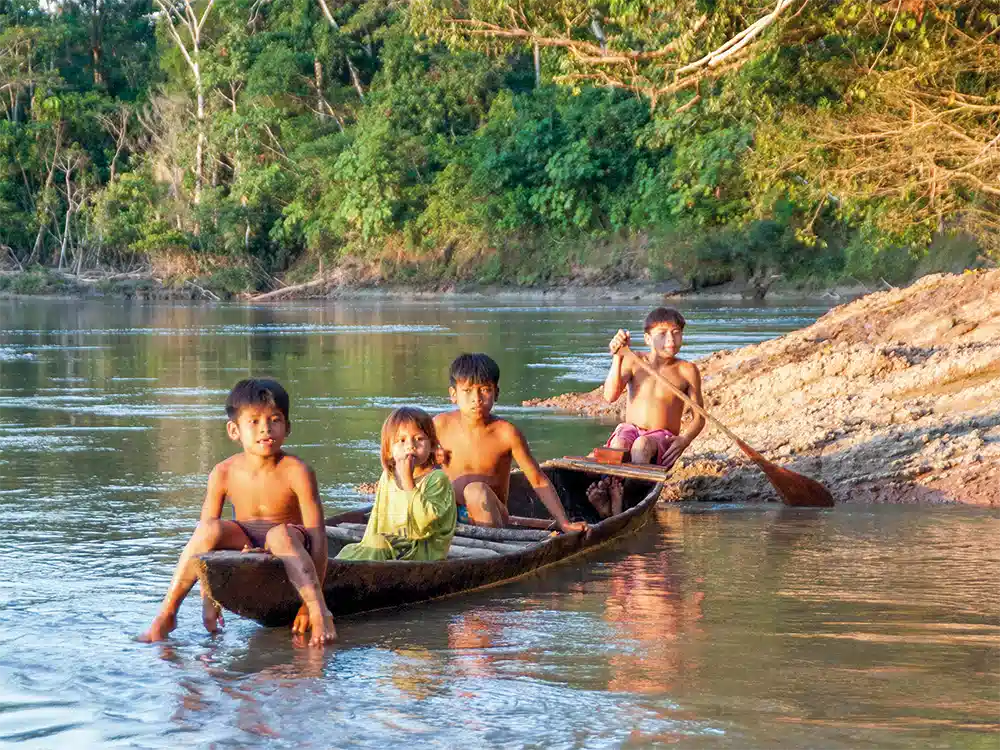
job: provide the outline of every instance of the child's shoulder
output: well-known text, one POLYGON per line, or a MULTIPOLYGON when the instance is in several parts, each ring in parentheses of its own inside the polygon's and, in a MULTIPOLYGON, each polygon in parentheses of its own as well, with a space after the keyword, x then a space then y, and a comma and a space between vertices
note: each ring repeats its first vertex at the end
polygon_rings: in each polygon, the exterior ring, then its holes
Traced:
POLYGON ((283 453, 280 461, 278 465, 282 471, 291 474, 299 474, 303 473, 311 475, 314 473, 309 464, 297 456, 287 453, 283 453))
POLYGON ((245 464, 245 458, 242 453, 237 453, 217 463, 212 469, 211 476, 218 478, 224 478, 230 475, 232 472, 237 471, 245 464))
POLYGON ((437 429, 449 426, 458 420, 459 416, 459 412, 456 408, 452 410, 443 412, 437 414, 433 417, 433 421, 437 429))
POLYGON ((697 375, 701 373, 696 363, 688 360, 678 359, 677 364, 679 370, 682 374, 689 375, 697 375))

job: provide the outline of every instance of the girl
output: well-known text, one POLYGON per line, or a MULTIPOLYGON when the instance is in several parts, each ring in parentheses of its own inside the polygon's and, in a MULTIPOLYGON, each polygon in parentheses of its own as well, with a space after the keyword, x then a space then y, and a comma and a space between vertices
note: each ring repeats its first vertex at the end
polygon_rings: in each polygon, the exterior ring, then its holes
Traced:
POLYGON ((437 467, 435 458, 440 449, 432 418, 420 408, 403 407, 394 410, 384 422, 381 433, 381 460, 384 470, 378 482, 375 501, 363 539, 358 543, 345 546, 336 557, 343 560, 440 560, 446 557, 455 531, 457 514, 455 498, 451 483, 444 471, 437 467))

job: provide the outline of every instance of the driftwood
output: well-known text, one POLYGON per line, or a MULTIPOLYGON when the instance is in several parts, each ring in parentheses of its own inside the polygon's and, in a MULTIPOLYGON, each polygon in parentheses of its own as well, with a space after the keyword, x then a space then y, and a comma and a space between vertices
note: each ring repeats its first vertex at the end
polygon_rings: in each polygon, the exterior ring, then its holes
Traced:
POLYGON ((321 287, 332 282, 329 278, 324 278, 286 287, 254 296, 249 299, 250 302, 262 302, 280 298, 285 295, 290 294, 309 289, 321 287))
MULTIPOLYGON (((521 552, 526 544, 531 544, 528 540, 519 544, 505 543, 461 536, 457 532, 452 541, 452 546, 474 547, 492 550, 502 554, 514 553, 521 552)), ((336 528, 346 528, 352 531, 359 531, 363 534, 366 525, 354 523, 340 523, 336 528)))
POLYGON ((544 540, 553 536, 556 532, 530 529, 496 528, 476 526, 459 523, 456 528, 456 535, 469 539, 479 539, 500 542, 523 542, 544 540))
MULTIPOLYGON (((502 553, 496 550, 480 547, 453 544, 448 553, 448 558, 472 558, 499 557, 502 553)), ((327 538, 339 543, 354 543, 362 541, 363 533, 353 528, 343 528, 343 524, 326 528, 327 538)), ((518 547, 513 549, 519 552, 524 550, 518 547)))

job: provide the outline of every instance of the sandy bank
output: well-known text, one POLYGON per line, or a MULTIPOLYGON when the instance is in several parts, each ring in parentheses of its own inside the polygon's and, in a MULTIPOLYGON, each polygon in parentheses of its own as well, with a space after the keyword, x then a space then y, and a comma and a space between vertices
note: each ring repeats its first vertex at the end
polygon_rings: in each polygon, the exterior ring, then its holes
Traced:
MULTIPOLYGON (((1000 507, 1000 270, 928 276, 906 288, 874 293, 833 309, 811 326, 778 339, 732 351, 719 352, 701 361, 708 410, 771 460, 821 480, 839 501, 890 502, 957 502, 1000 507)), ((669 499, 775 499, 766 480, 723 435, 709 426, 689 449, 672 475, 669 499)), ((606 405, 596 391, 524 403, 586 414, 616 414, 624 404, 606 405)))

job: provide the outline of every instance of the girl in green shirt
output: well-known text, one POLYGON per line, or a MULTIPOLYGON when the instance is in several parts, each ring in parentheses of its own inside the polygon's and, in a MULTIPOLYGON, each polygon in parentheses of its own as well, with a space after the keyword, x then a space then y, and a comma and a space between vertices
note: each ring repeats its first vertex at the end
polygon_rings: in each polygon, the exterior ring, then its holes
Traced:
POLYGON ((437 466, 436 457, 440 449, 432 418, 420 408, 402 407, 393 411, 383 424, 381 435, 381 460, 384 469, 377 485, 375 501, 362 541, 345 546, 336 557, 342 560, 438 560, 446 558, 456 526, 457 512, 453 488, 446 474, 437 466))

